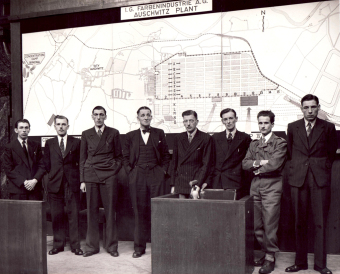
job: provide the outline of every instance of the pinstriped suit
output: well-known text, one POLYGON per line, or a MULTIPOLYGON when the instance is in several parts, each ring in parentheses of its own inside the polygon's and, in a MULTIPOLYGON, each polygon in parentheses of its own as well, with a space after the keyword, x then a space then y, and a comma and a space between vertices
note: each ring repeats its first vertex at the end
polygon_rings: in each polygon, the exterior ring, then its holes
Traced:
POLYGON ((191 189, 189 182, 193 180, 198 180, 197 186, 202 187, 203 183, 209 179, 209 175, 212 169, 212 164, 213 160, 212 156, 213 148, 213 141, 210 135, 198 130, 191 142, 189 144, 187 131, 175 136, 174 140, 173 155, 170 169, 171 179, 171 186, 175 186, 175 192, 181 194, 190 194, 191 189))

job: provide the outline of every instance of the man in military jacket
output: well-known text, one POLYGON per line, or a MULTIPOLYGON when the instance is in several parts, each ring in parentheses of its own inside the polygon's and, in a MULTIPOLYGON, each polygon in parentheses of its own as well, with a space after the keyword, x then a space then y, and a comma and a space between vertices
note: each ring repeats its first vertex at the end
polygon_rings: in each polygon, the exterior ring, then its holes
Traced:
POLYGON ((260 140, 255 140, 251 142, 245 158, 242 162, 242 166, 244 170, 253 171, 255 176, 251 183, 250 195, 254 198, 254 229, 255 235, 264 253, 262 258, 254 262, 254 266, 261 266, 259 273, 270 273, 274 270, 275 264, 275 252, 279 251, 277 243, 277 231, 279 222, 280 210, 280 203, 282 191, 282 171, 286 160, 287 142, 283 139, 271 132, 274 125, 275 114, 270 111, 260 111, 257 116, 259 128, 261 135, 260 140))

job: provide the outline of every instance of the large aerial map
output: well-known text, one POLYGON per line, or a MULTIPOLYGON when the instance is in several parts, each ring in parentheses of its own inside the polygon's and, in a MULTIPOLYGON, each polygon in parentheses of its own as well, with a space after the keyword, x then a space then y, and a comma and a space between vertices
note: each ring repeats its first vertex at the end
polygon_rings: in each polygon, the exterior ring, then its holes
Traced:
POLYGON ((216 132, 224 130, 218 113, 226 107, 235 108, 238 115, 238 129, 249 133, 258 131, 256 116, 260 110, 272 110, 276 116, 274 131, 285 131, 288 123, 301 118, 300 100, 305 94, 312 93, 320 98, 321 110, 320 117, 334 123, 340 130, 340 42, 339 1, 326 1, 305 4, 229 12, 156 19, 23 34, 22 38, 23 66, 23 115, 31 122, 31 136, 54 136, 53 117, 59 114, 69 118, 69 134, 80 135, 82 131, 93 126, 91 111, 97 105, 103 105, 107 111, 107 125, 117 128, 123 134, 139 127, 136 111, 141 105, 149 106, 153 113, 152 126, 162 128, 167 134, 184 131, 181 114, 185 109, 197 110, 200 129, 206 132, 216 132))

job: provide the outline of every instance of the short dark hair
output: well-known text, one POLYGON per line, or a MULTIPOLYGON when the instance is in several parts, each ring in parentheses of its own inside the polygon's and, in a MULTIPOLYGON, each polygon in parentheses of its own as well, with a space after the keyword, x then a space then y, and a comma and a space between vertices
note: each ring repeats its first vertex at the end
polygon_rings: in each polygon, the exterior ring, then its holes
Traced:
POLYGON ((319 105, 319 101, 318 97, 312 94, 308 94, 304 96, 301 100, 301 106, 302 106, 304 101, 308 101, 315 100, 317 104, 318 105, 319 105))
POLYGON ((151 109, 150 108, 146 106, 143 106, 141 107, 137 110, 137 115, 139 115, 140 110, 144 110, 143 109, 151 111, 149 112, 152 113, 151 109))
POLYGON ((54 125, 56 123, 56 119, 66 119, 67 121, 67 125, 69 122, 69 121, 67 117, 60 115, 56 115, 54 118, 54 125))
POLYGON ((195 115, 193 116, 197 119, 196 120, 198 119, 197 113, 195 111, 191 110, 186 110, 188 111, 185 111, 182 113, 182 117, 191 115, 195 115))
POLYGON ((96 106, 92 111, 92 115, 93 114, 95 110, 103 110, 106 116, 106 111, 104 107, 100 106, 96 106))
POLYGON ((28 120, 26 119, 20 119, 18 120, 17 120, 15 124, 15 128, 18 128, 18 124, 21 123, 27 123, 29 126, 30 129, 30 124, 28 120))
POLYGON ((237 115, 235 110, 230 108, 225 108, 227 109, 223 109, 220 113, 220 114, 221 119, 222 117, 225 113, 232 112, 234 113, 236 119, 237 115))
POLYGON ((273 123, 274 123, 275 119, 275 115, 272 111, 268 110, 262 110, 264 111, 260 111, 257 116, 257 120, 260 116, 266 116, 270 118, 270 122, 273 123))

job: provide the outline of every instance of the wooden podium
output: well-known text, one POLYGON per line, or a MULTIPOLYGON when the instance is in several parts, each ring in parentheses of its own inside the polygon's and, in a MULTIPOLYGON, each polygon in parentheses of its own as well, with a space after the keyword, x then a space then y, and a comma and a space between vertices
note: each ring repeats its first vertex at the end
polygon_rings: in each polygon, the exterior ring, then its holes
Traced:
POLYGON ((239 200, 215 200, 214 196, 219 198, 229 196, 212 193, 205 196, 211 199, 190 200, 178 199, 178 194, 171 194, 155 198, 151 200, 152 212, 152 274, 161 274, 206 274, 245 274, 253 272, 253 246, 254 242, 253 221, 253 201, 251 197, 247 196, 239 200))
POLYGON ((13 274, 23 273, 26 274, 43 274, 47 273, 46 236, 46 227, 45 202, 39 201, 0 200, 0 212, 1 216, 0 227, 0 244, 1 248, 0 261, 0 273, 13 274))

